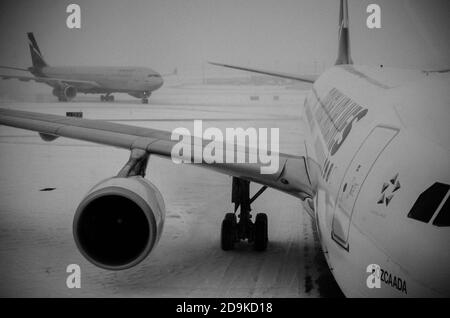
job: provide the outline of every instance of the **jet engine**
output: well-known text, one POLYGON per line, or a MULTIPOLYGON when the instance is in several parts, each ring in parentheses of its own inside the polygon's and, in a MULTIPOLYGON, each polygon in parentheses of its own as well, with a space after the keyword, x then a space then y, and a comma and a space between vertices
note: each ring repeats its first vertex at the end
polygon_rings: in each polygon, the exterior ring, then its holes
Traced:
POLYGON ((129 268, 138 264, 151 252, 158 242, 162 232, 165 218, 165 207, 162 195, 152 183, 140 176, 126 178, 115 177, 104 180, 92 188, 81 202, 76 211, 73 224, 73 232, 75 241, 80 251, 91 263, 102 268, 112 270, 120 270, 129 268))
POLYGON ((58 136, 49 134, 41 133, 39 133, 39 135, 43 141, 50 142, 55 140, 59 137, 58 136))
POLYGON ((63 89, 63 94, 66 99, 69 100, 73 99, 76 95, 77 93, 77 89, 75 87, 71 86, 65 86, 63 89))
POLYGON ((68 85, 63 85, 65 86, 58 87, 53 89, 53 95, 59 98, 59 100, 64 101, 68 101, 72 99, 76 96, 77 92, 77 91, 76 87, 68 85))

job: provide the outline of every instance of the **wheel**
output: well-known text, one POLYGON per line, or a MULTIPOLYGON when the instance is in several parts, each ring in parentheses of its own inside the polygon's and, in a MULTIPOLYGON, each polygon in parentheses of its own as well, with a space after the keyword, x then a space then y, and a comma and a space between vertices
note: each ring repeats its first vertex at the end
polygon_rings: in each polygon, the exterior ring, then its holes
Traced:
POLYGON ((105 101, 105 96, 104 95, 100 95, 100 99, 102 102, 105 101))
POLYGON ((142 104, 148 104, 148 98, 143 98, 142 100, 142 104))
POLYGON ((114 100, 114 96, 112 95, 107 95, 106 97, 105 95, 105 100, 109 102, 113 102, 114 100))
POLYGON ((58 97, 58 101, 61 102, 67 102, 67 99, 64 97, 60 97, 62 96, 58 97))
POLYGON ((260 213, 256 215, 255 224, 255 232, 254 249, 258 251, 262 251, 266 250, 268 243, 268 222, 267 215, 264 213, 260 213))
POLYGON ((227 213, 225 216, 224 220, 222 221, 221 234, 221 248, 225 251, 232 250, 234 247, 235 240, 236 234, 236 217, 234 213, 227 213))

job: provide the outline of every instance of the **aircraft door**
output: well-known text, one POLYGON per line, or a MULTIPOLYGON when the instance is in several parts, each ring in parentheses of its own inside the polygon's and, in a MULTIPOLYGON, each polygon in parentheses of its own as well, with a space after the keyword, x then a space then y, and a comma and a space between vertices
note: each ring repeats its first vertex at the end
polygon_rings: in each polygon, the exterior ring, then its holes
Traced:
POLYGON ((398 132, 398 129, 382 126, 376 126, 360 147, 356 154, 353 158, 345 174, 338 193, 338 197, 334 212, 332 224, 332 236, 333 240, 344 248, 349 250, 348 240, 350 224, 356 200, 363 184, 372 167, 379 156, 386 147, 398 132))

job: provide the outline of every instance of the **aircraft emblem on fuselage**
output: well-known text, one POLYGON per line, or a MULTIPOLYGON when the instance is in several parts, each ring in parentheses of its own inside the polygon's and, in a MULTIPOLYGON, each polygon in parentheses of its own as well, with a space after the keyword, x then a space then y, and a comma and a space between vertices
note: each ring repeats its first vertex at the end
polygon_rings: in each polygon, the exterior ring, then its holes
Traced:
POLYGON ((384 182, 381 188, 381 195, 378 201, 377 200, 377 204, 384 204, 388 206, 395 194, 401 187, 401 185, 398 178, 399 174, 397 172, 394 177, 390 179, 386 182, 384 182))

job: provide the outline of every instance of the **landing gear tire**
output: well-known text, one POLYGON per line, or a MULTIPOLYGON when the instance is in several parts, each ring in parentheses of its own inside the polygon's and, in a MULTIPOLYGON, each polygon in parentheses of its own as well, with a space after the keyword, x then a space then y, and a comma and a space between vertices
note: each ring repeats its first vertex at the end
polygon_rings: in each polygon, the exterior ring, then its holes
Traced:
POLYGON ((254 230, 255 228, 254 236, 255 234, 254 241, 254 249, 257 251, 262 251, 266 250, 268 243, 268 223, 267 214, 263 213, 258 213, 256 216, 254 230))
POLYGON ((227 213, 225 216, 224 220, 222 221, 221 234, 221 246, 222 250, 227 251, 231 250, 234 248, 234 244, 236 240, 236 227, 237 223, 235 214, 233 213, 227 213))
POLYGON ((58 101, 61 102, 67 102, 68 101, 67 98, 63 97, 59 96, 61 97, 58 97, 58 101))
POLYGON ((148 98, 142 98, 142 104, 148 104, 148 98))
POLYGON ((100 95, 100 99, 102 102, 105 101, 105 96, 104 95, 100 95))

